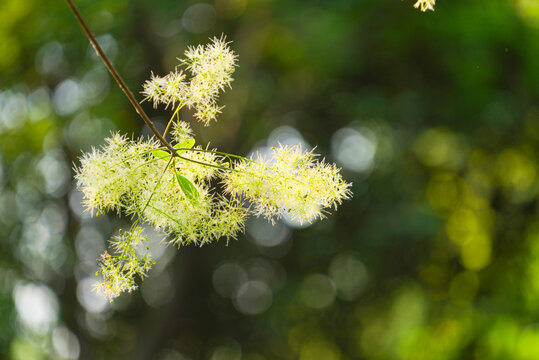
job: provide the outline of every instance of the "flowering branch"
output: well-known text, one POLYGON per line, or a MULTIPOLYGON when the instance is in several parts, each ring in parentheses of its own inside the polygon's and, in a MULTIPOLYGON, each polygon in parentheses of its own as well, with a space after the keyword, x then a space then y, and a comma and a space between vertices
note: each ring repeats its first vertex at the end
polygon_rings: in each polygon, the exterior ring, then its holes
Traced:
POLYGON ((83 204, 88 211, 114 211, 132 216, 134 220, 130 230, 121 232, 110 241, 112 253, 105 252, 99 261, 103 280, 96 288, 111 299, 136 288, 135 277, 145 278, 153 263, 147 247, 142 256, 140 248, 147 239, 143 234, 142 223, 146 223, 170 237, 172 244, 203 244, 223 238, 234 238, 244 230, 245 218, 250 214, 267 218, 271 221, 286 214, 300 222, 309 222, 325 217, 327 208, 333 208, 351 196, 350 184, 344 181, 335 166, 315 159, 316 155, 297 146, 282 146, 270 149, 270 158, 257 155, 252 159, 195 145, 190 126, 179 119, 180 108, 187 107, 194 110, 194 118, 208 126, 224 108, 216 103, 220 93, 230 87, 237 57, 224 37, 211 39, 211 43, 188 48, 178 67, 164 77, 153 75, 143 86, 144 101, 152 101, 155 107, 161 104, 168 108, 171 104, 173 113, 162 136, 156 129, 99 45, 72 1, 66 0, 96 51, 128 99, 156 137, 133 140, 119 134, 113 134, 102 147, 82 155, 80 167, 75 168, 77 185, 84 195, 83 204), (211 188, 213 178, 220 178, 224 195, 211 188), (172 125, 171 143, 164 138, 172 125), (177 69, 183 65, 186 73, 177 69))

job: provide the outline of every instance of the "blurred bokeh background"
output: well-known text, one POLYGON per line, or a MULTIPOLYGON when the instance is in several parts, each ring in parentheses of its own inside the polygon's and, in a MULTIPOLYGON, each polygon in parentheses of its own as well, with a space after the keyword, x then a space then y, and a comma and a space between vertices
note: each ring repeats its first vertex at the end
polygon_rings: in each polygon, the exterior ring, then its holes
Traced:
MULTIPOLYGON (((159 262, 137 292, 124 295, 112 304, 92 292, 98 255, 105 249, 107 239, 128 222, 115 216, 91 217, 80 208, 81 195, 74 187, 72 169, 82 152, 100 144, 112 130, 137 136, 149 133, 99 61, 64 1, 4 0, 0 1, 0 358, 15 360, 44 359, 216 360, 477 359, 539 359, 539 217, 538 210, 539 90, 539 0, 439 0, 435 12, 422 13, 412 7, 414 0, 184 0, 84 0, 76 1, 105 50, 136 94, 152 71, 161 75, 171 71, 187 46, 206 42, 209 37, 226 34, 240 60, 233 87, 220 101, 227 106, 218 123, 206 128, 193 123, 199 143, 210 143, 223 151, 245 154, 278 143, 303 143, 342 167, 344 177, 353 183, 354 197, 326 219, 304 227, 284 219, 273 226, 257 218, 249 220, 245 235, 227 245, 224 241, 204 247, 168 248, 159 243, 160 234, 152 233, 152 251, 159 262)), ((161 129, 169 114, 147 106, 147 110, 161 129)))

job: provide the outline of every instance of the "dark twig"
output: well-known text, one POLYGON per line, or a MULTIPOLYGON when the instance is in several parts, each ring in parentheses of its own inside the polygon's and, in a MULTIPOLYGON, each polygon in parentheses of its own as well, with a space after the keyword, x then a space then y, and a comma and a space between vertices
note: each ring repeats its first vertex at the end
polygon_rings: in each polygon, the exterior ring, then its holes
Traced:
POLYGON ((153 124, 121 77, 98 43, 95 37, 89 28, 87 24, 78 10, 71 0, 66 0, 72 11, 99 57, 100 57, 107 68, 136 111, 153 133, 166 148, 171 151, 174 156, 179 156, 171 144, 167 142, 165 138, 159 133, 153 124))

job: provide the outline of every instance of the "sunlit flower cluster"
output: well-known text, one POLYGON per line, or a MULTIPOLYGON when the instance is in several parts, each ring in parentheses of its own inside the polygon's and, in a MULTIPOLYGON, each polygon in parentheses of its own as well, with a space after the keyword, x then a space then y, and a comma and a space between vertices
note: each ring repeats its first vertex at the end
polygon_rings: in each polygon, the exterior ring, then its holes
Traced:
POLYGON ((243 229, 244 210, 242 206, 235 201, 227 202, 211 194, 208 182, 216 175, 220 162, 214 153, 205 151, 198 146, 191 149, 178 151, 184 159, 170 159, 170 154, 162 150, 154 150, 159 147, 155 140, 129 140, 123 136, 116 134, 107 140, 104 146, 84 155, 79 168, 75 170, 78 186, 84 194, 84 206, 92 212, 95 208, 100 212, 111 210, 139 216, 157 229, 175 238, 174 242, 179 244, 186 243, 202 244, 222 237, 233 238, 238 230, 243 229), (192 188, 193 196, 187 196, 184 188, 178 184, 178 175, 192 188), (228 212, 235 214, 233 218, 228 212))
POLYGON ((124 291, 130 291, 135 288, 134 279, 136 275, 143 277, 149 268, 149 254, 140 257, 133 249, 142 242, 138 224, 144 222, 167 235, 173 244, 205 244, 223 238, 232 239, 243 231, 245 218, 250 213, 272 220, 286 214, 302 223, 324 217, 325 210, 335 206, 351 196, 350 184, 344 181, 335 166, 324 161, 318 161, 312 152, 305 152, 298 146, 283 146, 271 149, 271 157, 266 158, 259 155, 252 159, 243 158, 230 162, 229 156, 194 145, 194 139, 187 137, 192 131, 186 123, 179 123, 174 130, 175 137, 180 141, 175 146, 180 157, 171 157, 170 153, 159 148, 158 143, 151 139, 130 140, 116 133, 99 149, 94 149, 82 157, 80 167, 76 169, 77 185, 84 195, 84 206, 90 211, 105 212, 111 210, 133 216, 136 220, 134 230, 121 234, 112 241, 113 254, 103 254, 100 272, 103 276, 103 281, 97 288, 112 299, 124 291), (210 188, 210 181, 216 177, 220 178, 229 197, 220 195, 210 188))
POLYGON ((144 85, 143 93, 147 98, 152 100, 155 108, 160 104, 168 105, 172 104, 173 107, 177 102, 180 103, 186 101, 187 93, 187 84, 184 80, 185 76, 182 72, 174 71, 163 77, 161 77, 151 74, 151 79, 147 81, 144 85))
POLYGON ((141 247, 148 238, 143 235, 143 228, 139 226, 135 226, 128 231, 120 231, 119 235, 112 238, 110 243, 114 253, 112 254, 105 252, 99 260, 101 269, 97 272, 102 275, 103 281, 96 286, 96 290, 108 297, 111 301, 125 291, 131 292, 137 288, 134 277, 138 276, 142 278, 146 277, 148 272, 154 263, 146 246, 146 251, 141 255, 137 254, 137 249, 141 247))
POLYGON ((140 187, 139 179, 147 174, 147 168, 153 164, 147 157, 151 150, 157 148, 158 144, 154 141, 144 141, 130 142, 126 137, 116 133, 112 137, 105 139, 105 144, 99 149, 92 149, 90 153, 85 153, 80 160, 81 164, 76 170, 75 178, 80 189, 84 194, 83 206, 91 212, 95 210, 104 212, 112 210, 119 213, 123 208, 132 206, 133 195, 139 192, 140 187))
POLYGON ((156 76, 152 74, 150 79, 144 85, 143 93, 147 99, 153 101, 154 106, 161 104, 177 106, 180 108, 184 106, 194 109, 196 118, 206 125, 215 120, 223 108, 216 103, 220 92, 225 90, 233 80, 232 75, 235 69, 237 57, 229 47, 226 38, 213 38, 211 43, 205 46, 189 47, 185 54, 185 58, 180 60, 180 64, 185 66, 192 76, 187 82, 186 77, 182 72, 175 71, 163 77, 156 76))
POLYGON ((436 0, 418 0, 414 5, 415 8, 419 8, 422 12, 426 12, 428 10, 434 11, 434 8, 436 0))
POLYGON ((180 143, 187 140, 191 138, 193 138, 193 132, 191 128, 187 122, 181 121, 179 121, 174 124, 174 127, 172 131, 172 136, 174 140, 176 143, 180 143))
POLYGON ((223 238, 232 239, 242 232, 247 215, 252 214, 273 220, 286 214, 300 222, 310 222, 325 216, 326 209, 333 208, 351 196, 350 184, 344 181, 334 165, 316 159, 316 155, 297 146, 282 146, 272 149, 270 157, 256 156, 252 159, 225 153, 196 144, 191 127, 186 122, 175 120, 179 110, 184 106, 195 109, 195 116, 207 125, 221 109, 216 102, 219 92, 230 86, 237 59, 224 38, 214 39, 208 45, 189 48, 181 61, 191 76, 190 80, 181 72, 175 71, 164 77, 154 76, 144 84, 144 95, 155 104, 172 105, 173 114, 162 137, 166 137, 169 126, 171 141, 141 138, 133 140, 119 134, 114 134, 106 140, 104 145, 83 155, 79 167, 75 168, 77 184, 84 196, 83 204, 87 211, 101 213, 112 211, 130 216, 134 222, 130 230, 121 233, 111 241, 111 252, 106 252, 101 256, 99 272, 104 279, 96 288, 111 299, 136 288, 135 277, 144 278, 152 264, 149 252, 141 253, 140 248, 145 239, 140 225, 147 224, 165 235, 170 243, 180 246, 190 244, 202 245, 223 238), (222 193, 211 187, 221 182, 222 193))
POLYGON ((350 185, 343 180, 336 167, 323 161, 316 161, 316 156, 311 152, 304 152, 300 146, 282 146, 271 149, 271 157, 264 157, 258 154, 250 161, 243 160, 236 162, 235 169, 240 171, 229 172, 224 175, 224 183, 228 194, 243 196, 252 202, 254 214, 271 219, 280 217, 286 212, 293 219, 303 222, 311 222, 316 219, 324 217, 324 209, 334 207, 350 197, 351 193, 349 189, 350 185))

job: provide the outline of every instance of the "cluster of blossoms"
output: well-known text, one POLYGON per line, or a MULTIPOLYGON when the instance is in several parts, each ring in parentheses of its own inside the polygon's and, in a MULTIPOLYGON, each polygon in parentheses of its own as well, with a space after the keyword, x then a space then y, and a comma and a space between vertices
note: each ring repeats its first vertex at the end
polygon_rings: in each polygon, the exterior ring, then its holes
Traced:
MULTIPOLYGON (((234 201, 228 201, 211 193, 209 182, 216 174, 220 164, 215 154, 198 146, 185 150, 178 150, 183 159, 172 158, 168 152, 159 149, 159 144, 153 139, 128 140, 125 136, 116 134, 106 140, 106 144, 102 148, 83 155, 76 177, 79 188, 84 194, 84 207, 91 211, 95 209, 100 212, 113 211, 141 217, 148 224, 170 236, 179 244, 203 244, 224 237, 230 238, 243 229, 243 219, 246 213, 241 205, 234 201)), ((188 139, 177 143, 178 149, 194 144, 188 139)))
POLYGON ((334 207, 347 197, 349 192, 349 184, 343 180, 334 165, 315 160, 316 156, 309 152, 304 152, 300 146, 281 146, 277 148, 272 148, 270 158, 257 154, 253 160, 242 160, 235 163, 235 169, 240 171, 228 172, 224 178, 225 191, 234 196, 241 196, 251 200, 254 214, 258 216, 263 216, 271 220, 282 215, 284 211, 289 214, 293 220, 297 220, 301 223, 324 217, 323 209, 334 207))
POLYGON ((185 54, 185 58, 180 60, 181 65, 184 65, 191 75, 190 81, 186 81, 186 75, 181 71, 177 70, 163 77, 152 75, 151 79, 144 84, 143 94, 157 106, 158 104, 174 105, 178 104, 177 111, 184 106, 195 109, 195 117, 206 125, 216 118, 223 108, 216 103, 220 91, 224 91, 233 81, 232 74, 235 68, 237 56, 232 52, 224 38, 214 38, 211 43, 206 46, 189 47, 185 54))
POLYGON ((143 235, 143 228, 136 226, 128 231, 120 231, 118 236, 113 237, 110 242, 112 248, 118 256, 112 256, 106 251, 99 260, 101 264, 101 272, 106 280, 100 283, 96 289, 112 299, 118 296, 125 291, 133 291, 136 287, 134 276, 146 277, 147 273, 154 262, 151 258, 146 245, 146 250, 141 257, 137 254, 137 250, 148 238, 143 235))
POLYGON ((250 159, 195 145, 192 130, 186 122, 174 120, 179 109, 185 105, 197 109, 197 118, 206 123, 215 117, 207 108, 217 106, 215 102, 219 92, 229 86, 236 58, 223 39, 214 39, 211 44, 189 49, 183 62, 193 76, 189 82, 184 81, 185 77, 176 71, 162 78, 154 77, 144 85, 144 94, 156 104, 172 105, 174 113, 170 120, 174 125, 171 135, 171 142, 161 143, 154 138, 129 139, 119 134, 112 135, 103 146, 83 155, 76 173, 78 187, 84 195, 83 204, 87 210, 101 212, 111 211, 130 216, 135 220, 129 231, 122 232, 111 240, 112 251, 102 255, 98 272, 104 279, 96 288, 112 300, 123 292, 136 289, 135 278, 147 276, 153 262, 148 251, 143 249, 145 239, 141 225, 147 223, 168 237, 170 243, 180 246, 190 244, 202 245, 222 238, 231 239, 243 231, 246 217, 251 213, 272 220, 286 214, 302 222, 322 218, 327 208, 335 207, 350 196, 350 184, 344 181, 335 166, 322 160, 318 161, 313 153, 302 150, 300 146, 283 146, 272 148, 270 159, 258 155, 250 159), (222 195, 210 185, 219 180, 224 190, 222 195))
POLYGON ((426 12, 428 10, 434 11, 434 8, 436 0, 418 0, 414 5, 415 8, 419 8, 422 12, 426 12))

